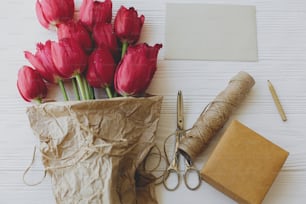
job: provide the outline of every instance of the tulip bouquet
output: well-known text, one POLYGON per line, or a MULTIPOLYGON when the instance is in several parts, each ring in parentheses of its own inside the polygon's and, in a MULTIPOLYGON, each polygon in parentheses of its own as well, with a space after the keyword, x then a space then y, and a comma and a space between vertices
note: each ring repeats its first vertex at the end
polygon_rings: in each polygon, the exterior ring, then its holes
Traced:
POLYGON ((84 0, 76 13, 74 0, 37 0, 36 5, 36 11, 39 22, 44 28, 57 31, 58 41, 54 41, 48 40, 44 43, 38 43, 36 53, 25 51, 25 57, 33 67, 28 66, 24 66, 19 70, 17 84, 18 89, 22 97, 27 101, 35 101, 42 103, 47 94, 47 88, 49 83, 58 84, 65 100, 68 101, 69 97, 65 88, 65 83, 71 80, 76 100, 82 100, 95 99, 95 89, 101 88, 105 90, 106 94, 110 99, 114 96, 143 96, 151 81, 156 70, 157 64, 157 55, 162 45, 158 44, 151 46, 145 43, 135 44, 138 42, 145 17, 143 15, 139 16, 136 10, 132 7, 128 9, 123 6, 118 10, 112 22, 112 0, 106 0, 102 2, 94 0, 84 0))
POLYGON ((45 172, 51 176, 54 195, 57 203, 86 203, 133 204, 137 203, 156 204, 154 179, 140 168, 146 156, 153 147, 160 114, 162 97, 158 96, 147 97, 145 93, 152 79, 157 67, 157 57, 161 44, 150 46, 145 43, 137 44, 144 21, 144 15, 139 16, 135 9, 121 6, 112 21, 112 0, 99 1, 93 0, 84 0, 76 13, 74 0, 36 0, 36 11, 39 22, 44 28, 57 31, 58 41, 48 40, 44 43, 38 43, 36 53, 25 51, 25 56, 32 66, 24 66, 19 70, 17 84, 18 89, 22 97, 27 101, 36 101, 40 104, 26 108, 31 127, 34 133, 39 139, 39 145, 45 172), (65 100, 64 102, 45 103, 49 84, 58 84, 65 100), (118 97, 111 99, 90 100, 95 98, 95 92, 101 88, 105 90, 104 94, 111 98, 115 96, 133 96, 131 97, 118 97), (68 82, 72 84, 76 100, 71 100, 71 94, 66 92, 65 86, 68 82))

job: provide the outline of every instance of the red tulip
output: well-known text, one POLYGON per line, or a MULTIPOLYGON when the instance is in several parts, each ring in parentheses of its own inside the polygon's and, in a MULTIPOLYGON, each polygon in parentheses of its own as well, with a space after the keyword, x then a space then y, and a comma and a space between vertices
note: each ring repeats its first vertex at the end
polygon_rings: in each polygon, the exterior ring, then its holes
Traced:
POLYGON ((104 88, 112 85, 113 83, 114 76, 116 67, 115 62, 110 51, 105 47, 101 47, 103 48, 99 48, 93 52, 89 58, 89 64, 87 73, 86 78, 89 84, 94 87, 99 88, 104 88))
POLYGON ((111 24, 100 23, 96 25, 95 25, 93 29, 93 37, 97 45, 97 47, 106 47, 110 50, 112 54, 115 59, 119 58, 120 51, 118 45, 117 38, 114 32, 111 24))
POLYGON ((151 81, 156 70, 157 61, 157 57, 159 50, 162 46, 161 44, 157 44, 152 47, 144 43, 137 45, 128 47, 127 51, 124 57, 119 64, 116 72, 115 77, 114 85, 117 92, 123 95, 139 95, 144 93, 148 87, 151 81))
POLYGON ((59 40, 66 38, 70 38, 78 42, 82 48, 86 53, 90 53, 90 52, 92 49, 93 44, 89 33, 80 21, 76 22, 72 21, 71 21, 58 25, 57 35, 59 40))
POLYGON ((63 78, 56 68, 53 62, 51 52, 51 42, 49 39, 45 44, 39 43, 37 45, 36 51, 35 55, 27 51, 25 51, 25 56, 33 66, 40 74, 44 79, 51 83, 58 83, 58 79, 59 80, 63 78))
POLYGON ((43 80, 38 71, 35 70, 28 66, 24 66, 19 70, 18 74, 17 87, 22 98, 30 103, 32 100, 36 100, 41 101, 42 98, 46 97, 47 93, 47 89, 46 85, 43 80))
POLYGON ((126 42, 130 44, 134 44, 135 43, 139 40, 140 34, 145 18, 142 14, 139 18, 137 11, 132 7, 128 9, 123 6, 121 6, 116 15, 114 23, 114 28, 115 32, 118 37, 122 42, 126 42))
POLYGON ((83 0, 83 1, 80 8, 79 17, 81 22, 90 30, 92 30, 95 24, 100 23, 109 23, 111 22, 112 14, 112 1, 110 0, 105 0, 104 2, 100 2, 95 0, 83 0))
POLYGON ((78 42, 68 38, 64 38, 66 39, 61 39, 58 43, 56 42, 51 42, 51 52, 53 61, 57 69, 60 73, 62 75, 66 78, 70 78, 76 75, 81 73, 86 69, 87 63, 87 56, 80 46, 79 46, 78 42))
POLYGON ((60 23, 62 23, 70 20, 73 19, 74 13, 74 1, 72 0, 37 0, 36 5, 36 12, 38 19, 42 26, 48 29, 54 27, 60 23))
POLYGON ((103 84, 101 79, 97 76, 96 71, 94 66, 89 66, 86 73, 86 79, 89 85, 95 88, 101 88, 102 84, 103 84))

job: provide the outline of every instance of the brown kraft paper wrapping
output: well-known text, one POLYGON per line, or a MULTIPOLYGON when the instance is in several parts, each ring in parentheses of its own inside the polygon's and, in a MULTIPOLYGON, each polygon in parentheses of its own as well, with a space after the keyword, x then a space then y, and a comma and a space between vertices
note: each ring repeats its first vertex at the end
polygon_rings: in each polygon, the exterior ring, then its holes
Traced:
POLYGON ((76 102, 64 102, 48 103, 31 107, 27 111, 31 127, 34 133, 39 138, 43 164, 47 172, 51 177, 53 192, 57 203, 62 203, 129 204, 156 204, 154 178, 142 172, 136 174, 137 169, 154 145, 156 132, 159 121, 162 97, 154 96, 143 98, 121 98, 76 102))
POLYGON ((243 100, 249 92, 255 83, 254 79, 248 73, 241 71, 230 80, 227 87, 220 93, 216 97, 201 114, 191 129, 185 135, 180 142, 179 149, 183 155, 189 159, 194 160, 204 149, 211 139, 224 125, 229 118, 232 112, 243 100))

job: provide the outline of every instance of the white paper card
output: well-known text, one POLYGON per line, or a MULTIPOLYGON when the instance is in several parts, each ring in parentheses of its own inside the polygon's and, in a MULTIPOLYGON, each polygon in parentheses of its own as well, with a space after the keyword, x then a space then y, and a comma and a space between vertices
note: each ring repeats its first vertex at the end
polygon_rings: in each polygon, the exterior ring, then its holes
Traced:
POLYGON ((257 48, 256 10, 255 6, 220 5, 200 4, 179 4, 172 3, 167 4, 166 13, 165 59, 199 60, 217 60, 240 61, 258 61, 257 48))

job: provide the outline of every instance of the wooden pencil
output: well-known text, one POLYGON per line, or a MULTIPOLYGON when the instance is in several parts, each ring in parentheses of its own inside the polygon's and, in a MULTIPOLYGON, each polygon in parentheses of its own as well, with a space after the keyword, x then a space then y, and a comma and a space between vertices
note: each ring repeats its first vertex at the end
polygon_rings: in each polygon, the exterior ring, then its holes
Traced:
POLYGON ((281 104, 278 96, 276 92, 274 87, 270 81, 271 80, 267 80, 269 89, 275 104, 280 115, 282 120, 285 121, 287 120, 287 118, 283 108, 281 104))

